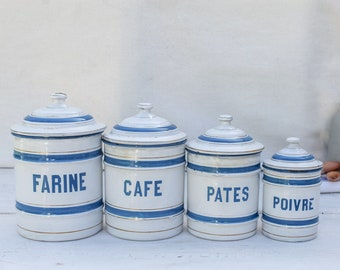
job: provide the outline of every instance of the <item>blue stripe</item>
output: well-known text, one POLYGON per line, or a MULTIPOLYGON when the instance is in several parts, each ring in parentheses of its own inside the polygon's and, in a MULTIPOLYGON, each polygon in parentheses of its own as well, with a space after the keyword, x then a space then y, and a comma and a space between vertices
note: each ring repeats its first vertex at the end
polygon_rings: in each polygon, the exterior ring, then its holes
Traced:
POLYGON ((177 127, 176 126, 172 124, 172 125, 162 127, 146 128, 129 127, 125 126, 117 125, 114 126, 114 129, 122 131, 135 132, 162 132, 169 131, 177 129, 177 127))
POLYGON ((59 136, 49 136, 49 134, 46 134, 46 136, 40 136, 42 135, 36 136, 34 134, 30 135, 19 134, 14 132, 11 133, 14 137, 30 139, 34 139, 53 140, 59 140, 70 139, 74 139, 88 137, 98 135, 102 133, 102 131, 98 132, 89 134, 88 133, 83 135, 65 136, 62 134, 59 136))
POLYGON ((263 176, 263 180, 264 180, 271 183, 285 185, 299 186, 303 186, 314 185, 320 183, 321 181, 320 177, 309 179, 300 180, 294 179, 289 179, 272 177, 265 174, 263 176))
POLYGON ((114 207, 110 206, 109 204, 105 204, 105 211, 110 214, 127 218, 162 218, 170 216, 177 215, 184 212, 184 208, 183 204, 177 207, 165 210, 155 211, 149 210, 151 211, 134 211, 124 210, 114 207))
POLYGON ((288 169, 279 169, 268 166, 264 164, 262 164, 262 166, 265 170, 266 169, 278 172, 287 173, 305 173, 312 173, 316 172, 321 171, 321 166, 315 169, 304 170, 303 168, 299 170, 300 169, 296 167, 296 168, 290 170, 288 169))
POLYGON ((108 164, 122 167, 143 168, 165 167, 170 166, 177 165, 185 162, 185 156, 182 156, 178 158, 168 160, 150 161, 127 160, 118 159, 110 157, 105 155, 104 158, 104 162, 108 163, 108 164))
MULTIPOLYGON (((235 154, 215 154, 215 153, 213 154, 200 152, 198 151, 194 151, 190 149, 186 148, 186 151, 191 154, 194 154, 203 156, 220 157, 229 157, 252 156, 255 154, 253 153, 237 154, 233 155, 235 154)), ((259 153, 254 153, 257 154, 259 153)))
POLYGON ((218 143, 239 143, 248 142, 253 140, 252 137, 248 136, 240 138, 235 138, 231 139, 225 138, 209 137, 204 135, 200 135, 198 138, 203 141, 213 142, 218 143))
POLYGON ((84 205, 67 207, 40 207, 27 205, 16 201, 16 208, 21 211, 32 214, 43 215, 62 215, 77 214, 94 210, 98 208, 103 206, 103 203, 101 199, 98 201, 84 205))
POLYGON ((213 217, 196 214, 188 210, 187 213, 188 216, 193 219, 204 222, 211 223, 219 223, 224 224, 235 223, 239 223, 246 222, 257 219, 258 217, 258 212, 255 213, 251 215, 242 217, 227 218, 213 217))
POLYGON ((35 154, 20 152, 15 150, 13 155, 15 159, 24 161, 33 162, 38 162, 42 163, 49 162, 69 162, 76 161, 85 160, 101 156, 103 154, 102 153, 101 149, 90 152, 74 154, 52 155, 47 154, 45 155, 35 154))
POLYGON ((260 169, 260 164, 252 165, 253 166, 239 167, 230 168, 220 167, 211 167, 198 165, 191 163, 188 162, 187 167, 193 170, 210 173, 222 173, 220 174, 229 173, 245 173, 255 171, 260 169))
POLYGON ((86 115, 74 117, 61 118, 43 117, 37 117, 30 115, 27 116, 23 119, 28 122, 41 123, 65 123, 82 122, 91 120, 94 118, 90 115, 86 115))
POLYGON ((313 155, 297 156, 296 157, 292 156, 287 156, 278 154, 274 154, 272 157, 272 159, 276 160, 287 161, 297 161, 295 162, 304 161, 309 161, 314 160, 314 156, 313 155))
POLYGON ((264 213, 262 215, 262 219, 265 221, 276 224, 284 226, 303 226, 316 225, 319 221, 319 217, 313 218, 314 219, 300 220, 290 220, 274 218, 269 216, 264 213))
POLYGON ((152 148, 165 147, 169 147, 181 145, 185 144, 187 140, 186 139, 178 142, 161 144, 153 144, 149 145, 137 144, 127 144, 117 143, 106 140, 103 138, 102 140, 104 144, 106 144, 114 146, 122 147, 137 148, 152 148))

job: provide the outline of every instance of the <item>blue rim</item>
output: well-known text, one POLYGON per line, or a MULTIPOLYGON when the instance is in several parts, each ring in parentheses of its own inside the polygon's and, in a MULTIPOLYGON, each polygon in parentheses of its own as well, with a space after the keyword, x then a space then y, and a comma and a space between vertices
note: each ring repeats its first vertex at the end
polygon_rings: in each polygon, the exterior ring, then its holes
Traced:
POLYGON ((115 124, 114 129, 122 131, 135 132, 164 132, 173 130, 177 129, 177 126, 176 126, 172 124, 172 125, 162 127, 146 128, 129 127, 120 125, 116 125, 115 124))
POLYGON ((185 144, 187 140, 186 139, 184 140, 172 143, 156 144, 147 145, 139 144, 127 144, 112 142, 107 140, 103 138, 102 140, 104 144, 121 147, 138 148, 152 148, 165 147, 169 147, 181 145, 185 144))
POLYGON ((310 219, 302 220, 290 220, 275 218, 269 216, 264 213, 262 215, 262 219, 265 221, 276 224, 284 226, 303 226, 316 225, 319 221, 319 217, 314 218, 310 219))
POLYGON ((37 136, 32 135, 28 135, 20 134, 14 132, 10 133, 15 137, 29 139, 34 139, 53 140, 70 139, 74 139, 88 137, 102 134, 102 131, 98 132, 92 133, 83 134, 85 135, 64 136, 64 134, 62 134, 59 136, 49 136, 47 133, 46 136, 37 135, 37 136))
POLYGON ((180 206, 165 210, 161 210, 153 211, 152 210, 148 211, 134 211, 124 210, 111 206, 110 205, 106 203, 105 206, 105 211, 110 214, 127 218, 162 218, 170 216, 172 216, 180 214, 184 212, 184 206, 182 203, 180 206))
POLYGON ((259 152, 254 153, 236 154, 218 154, 206 153, 198 151, 194 151, 186 147, 186 151, 191 154, 199 155, 203 156, 220 157, 234 157, 253 156, 259 154, 259 152))
POLYGON ((209 223, 220 224, 226 224, 241 223, 251 221, 257 219, 259 215, 258 216, 258 212, 248 216, 239 217, 229 218, 213 217, 201 215, 194 213, 188 210, 187 213, 188 217, 189 217, 195 220, 209 223))
POLYGON ((198 171, 210 173, 222 174, 235 173, 245 173, 255 171, 260 169, 260 163, 255 165, 243 167, 235 167, 231 168, 219 167, 211 167, 198 165, 188 162, 187 167, 193 170, 198 171))
POLYGON ((230 139, 225 138, 209 137, 204 135, 200 135, 198 138, 203 141, 219 143, 241 143, 248 142, 253 140, 252 137, 248 136, 240 138, 236 138, 230 139))
POLYGON ((289 170, 291 169, 280 169, 268 166, 264 164, 262 164, 262 167, 265 169, 274 171, 284 173, 295 173, 299 174, 308 173, 312 173, 316 172, 321 171, 321 167, 319 167, 315 169, 309 169, 307 170, 303 168, 299 169, 300 168, 296 168, 289 170))
POLYGON ((48 163, 69 162, 76 161, 85 160, 102 156, 102 152, 101 149, 99 149, 94 151, 85 153, 71 154, 53 155, 45 154, 47 155, 38 154, 34 154, 26 153, 18 151, 14 151, 13 155, 15 159, 30 162, 48 163))
POLYGON ((103 206, 103 203, 101 198, 100 200, 99 200, 95 202, 83 205, 67 207, 41 207, 33 206, 21 203, 17 201, 16 202, 16 208, 21 211, 32 214, 43 215, 64 215, 77 214, 94 210, 103 206))
POLYGON ((38 117, 30 115, 27 116, 23 119, 28 122, 39 123, 72 123, 88 121, 93 119, 93 117, 92 116, 88 114, 88 115, 79 116, 75 117, 56 118, 48 117, 38 117))

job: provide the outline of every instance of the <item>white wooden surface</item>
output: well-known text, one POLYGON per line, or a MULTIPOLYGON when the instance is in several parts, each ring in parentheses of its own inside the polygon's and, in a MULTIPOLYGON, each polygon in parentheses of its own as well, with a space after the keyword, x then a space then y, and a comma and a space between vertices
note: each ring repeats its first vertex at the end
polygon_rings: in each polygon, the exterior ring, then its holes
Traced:
POLYGON ((18 235, 16 231, 15 211, 14 204, 15 198, 14 175, 13 169, 0 169, 0 270, 15 269, 106 269, 219 269, 328 269, 340 269, 340 193, 325 194, 321 195, 319 235, 315 240, 301 243, 290 243, 275 241, 263 236, 260 231, 261 223, 257 234, 253 237, 241 241, 223 242, 209 241, 197 238, 189 234, 186 229, 179 235, 170 239, 159 241, 143 242, 129 241, 116 238, 110 235, 104 230, 94 236, 81 240, 66 242, 39 242, 26 239, 18 235))

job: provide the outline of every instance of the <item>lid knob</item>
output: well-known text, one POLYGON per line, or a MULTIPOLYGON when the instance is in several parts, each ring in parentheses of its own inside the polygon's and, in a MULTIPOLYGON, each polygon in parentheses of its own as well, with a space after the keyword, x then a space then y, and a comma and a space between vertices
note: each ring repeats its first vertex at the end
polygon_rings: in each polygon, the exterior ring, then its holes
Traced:
POLYGON ((50 108, 65 108, 66 106, 65 101, 66 103, 67 95, 64 93, 58 92, 60 93, 57 93, 51 94, 51 100, 52 102, 47 106, 50 108))
POLYGON ((139 117, 146 118, 152 118, 154 116, 151 112, 151 110, 153 107, 152 103, 142 102, 144 103, 138 103, 137 107, 138 107, 140 111, 139 112, 137 116, 139 117))
POLYGON ((290 137, 285 140, 289 143, 287 147, 287 148, 294 149, 301 148, 300 145, 300 139, 296 137, 290 137))

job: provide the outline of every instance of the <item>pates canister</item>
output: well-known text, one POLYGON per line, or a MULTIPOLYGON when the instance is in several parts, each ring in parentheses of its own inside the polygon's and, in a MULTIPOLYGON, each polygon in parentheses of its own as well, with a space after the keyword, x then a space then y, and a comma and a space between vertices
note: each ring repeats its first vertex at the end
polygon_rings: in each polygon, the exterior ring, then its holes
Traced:
POLYGON ((62 241, 80 239, 94 234, 102 228, 103 209, 102 194, 102 165, 101 134, 106 126, 96 122, 92 116, 83 112, 77 108, 66 106, 66 93, 56 93, 51 95, 52 102, 47 106, 36 110, 31 114, 26 116, 22 123, 13 126, 11 130, 14 137, 14 147, 16 190, 17 228, 19 233, 23 236, 31 239, 45 241, 62 241))
POLYGON ((293 137, 287 138, 288 146, 284 148, 275 154, 269 159, 265 160, 262 165, 263 169, 263 203, 262 226, 262 231, 264 235, 277 240, 294 242, 303 241, 314 239, 317 235, 319 219, 320 177, 322 166, 322 162, 318 161, 314 157, 301 147, 299 138, 293 137))
POLYGON ((188 204, 187 214, 188 218, 188 229, 191 234, 202 238, 214 240, 237 240, 246 238, 255 234, 257 230, 258 210, 258 199, 260 174, 260 154, 264 147, 261 143, 257 142, 243 131, 231 125, 232 115, 220 115, 219 119, 220 123, 217 127, 210 129, 196 139, 188 143, 186 147, 187 151, 187 180, 188 184, 187 188, 188 192, 187 196, 188 204))
POLYGON ((152 107, 150 103, 138 103, 139 112, 135 115, 126 119, 114 126, 110 133, 103 136, 104 150, 105 185, 105 212, 107 231, 111 234, 121 238, 133 240, 157 240, 171 237, 179 234, 182 230, 184 208, 183 204, 184 196, 184 167, 185 163, 184 148, 186 140, 186 134, 178 130, 178 128, 165 119, 155 115, 151 111, 152 107))

